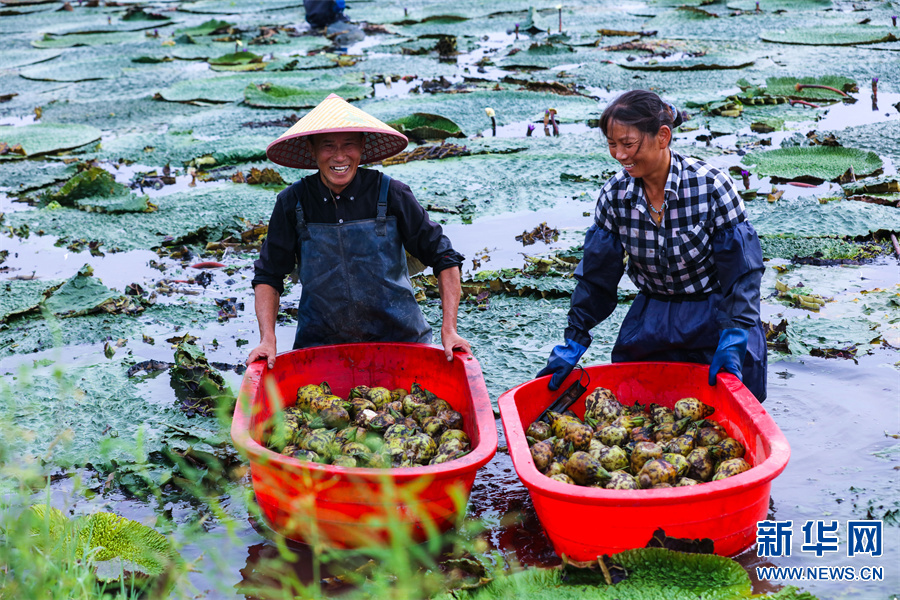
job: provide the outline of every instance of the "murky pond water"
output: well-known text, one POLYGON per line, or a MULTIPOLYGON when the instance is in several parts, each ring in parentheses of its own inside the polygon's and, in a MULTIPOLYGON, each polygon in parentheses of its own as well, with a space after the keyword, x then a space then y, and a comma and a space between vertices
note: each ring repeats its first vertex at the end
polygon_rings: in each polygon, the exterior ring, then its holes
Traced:
MULTIPOLYGON (((900 591, 900 366, 896 349, 900 313, 896 300, 867 304, 868 295, 900 292, 900 269, 894 256, 886 255, 861 265, 797 267, 784 257, 770 260, 764 282, 763 319, 774 324, 785 318, 803 326, 804 343, 818 349, 850 344, 860 351, 850 359, 770 352, 768 409, 793 448, 790 464, 772 484, 770 519, 793 522, 793 555, 758 558, 753 548, 736 558, 752 578, 756 594, 773 591, 783 584, 796 585, 824 599, 891 598, 900 591), (845 545, 820 557, 802 549, 804 523, 837 521, 844 540, 848 520, 881 520, 884 524, 883 556, 849 559, 845 545), (884 581, 757 580, 756 566, 842 567, 883 566, 884 581), (775 294, 775 281, 784 270, 836 301, 815 314, 786 304, 775 294), (859 314, 878 314, 859 326, 859 314), (823 322, 837 323, 831 330, 812 326, 823 322)), ((520 197, 531 196, 531 181, 554 201, 461 217, 453 210, 432 213, 467 260, 463 272, 521 268, 525 256, 547 255, 578 246, 589 224, 600 176, 568 196, 555 172, 541 183, 536 176, 557 166, 555 150, 567 160, 605 152, 594 111, 628 86, 661 87, 681 98, 685 85, 669 74, 595 75, 612 66, 608 54, 602 61, 584 55, 585 48, 606 45, 610 40, 588 39, 604 22, 603 10, 587 3, 583 39, 514 34, 514 21, 524 25, 528 7, 517 4, 511 17, 493 16, 483 30, 459 33, 466 46, 454 62, 383 52, 384 38, 403 43, 434 39, 427 19, 396 34, 373 34, 343 50, 378 67, 362 74, 370 81, 374 109, 390 114, 399 103, 421 100, 424 113, 437 110, 422 86, 442 79, 456 91, 445 98, 513 86, 506 77, 561 82, 580 77, 577 89, 592 99, 591 109, 572 104, 555 137, 542 123, 543 107, 570 96, 541 97, 541 110, 516 112, 514 101, 495 132, 481 106, 461 113, 469 138, 454 141, 489 150, 493 141, 501 151, 524 139, 523 154, 541 147, 549 159, 520 167, 520 197), (544 223, 560 231, 557 241, 524 246, 514 238, 544 223), (525 57, 522 69, 504 67, 504 60, 525 57)), ((160 306, 236 297, 244 304, 233 317, 216 320, 214 311, 191 322, 145 321, 139 329, 156 344, 131 335, 116 352, 133 360, 172 361, 172 346, 159 340, 188 333, 198 336, 210 361, 238 366, 258 338, 249 283, 255 251, 234 251, 218 258, 227 268, 206 270, 212 277, 201 285, 191 264, 202 259, 197 245, 188 259, 172 259, 148 248, 97 255, 60 246, 53 235, 14 236, 5 223, 0 242, 0 283, 23 279, 64 280, 88 263, 105 286, 119 291, 136 282, 149 290, 166 281, 177 293, 159 296, 160 306)), ((188 541, 181 554, 197 566, 187 577, 197 598, 255 598, 252 587, 277 580, 266 566, 282 553, 272 533, 249 515, 250 485, 246 476, 220 490, 218 514, 203 503, 176 498, 158 503, 128 496, 89 470, 82 470, 83 486, 75 485, 71 472, 57 472, 51 485, 51 502, 76 514, 107 509, 188 541)), ((539 523, 527 491, 514 471, 499 420, 500 452, 477 474, 467 513, 482 525, 487 557, 496 549, 511 563, 550 567, 560 563, 539 523)), ((75 114, 98 120, 103 146, 128 145, 129 127, 117 127, 111 106, 89 107, 98 92, 83 82, 38 84, 28 92, 17 75, 22 54, 9 54, 0 78, 27 97, 0 99, 0 134, 41 122, 32 110, 42 102, 50 115, 59 110, 54 94, 65 93, 75 114)), ((900 119, 900 90, 891 73, 884 73, 876 105, 866 87, 871 74, 860 67, 855 103, 835 103, 800 116, 788 112, 784 126, 768 135, 773 148, 799 134, 870 127, 871 135, 893 131, 900 119)), ((460 325, 470 324, 477 358, 504 371, 484 373, 493 403, 511 382, 530 378, 561 335, 565 304, 545 304, 543 321, 558 323, 551 339, 514 341, 497 346, 474 322, 495 317, 464 305, 460 325)), ((760 142, 747 121, 741 128, 710 121, 698 108, 694 116, 703 123, 676 135, 675 142, 723 169, 740 165, 747 146, 760 142)), ((0 373, 11 380, 28 369, 41 376, 57 365, 75 371, 103 361, 104 342, 88 339, 22 354, 4 345, 0 373)), ((192 134, 198 142, 236 141, 229 130, 189 111, 235 105, 201 99, 173 118, 147 111, 152 128, 141 135, 192 134)), ((308 584, 359 564, 337 562, 320 567, 311 547, 291 543, 288 567, 298 579, 308 584)), ((139 189, 153 202, 178 194, 224 189, 222 181, 198 181, 179 167, 174 185, 139 189)), ((782 204, 808 211, 818 197, 842 195, 839 184, 827 181, 812 187, 783 186, 782 204)), ((178 402, 169 375, 161 372, 135 384, 144 401, 162 409, 178 402)), ((161 169, 163 164, 112 160, 99 153, 98 164, 127 186, 139 174, 161 169)), ((175 81, 214 76, 207 63, 188 57, 170 71, 175 81)), ((39 210, 18 200, 12 186, 0 189, 0 212, 7 216, 39 210)), ((0 18, 0 31, 13 34, 16 53, 29 51, 31 38, 10 15, 0 18)), ((651 9, 645 3, 614 7, 616 18, 633 20, 651 9)), ((724 76, 701 94, 734 95, 742 89, 724 76)), ((896 175, 898 151, 879 147, 885 176, 896 175)), ((289 319, 278 325, 279 351, 290 350, 294 325, 289 319)), ((600 340, 586 357, 595 363, 609 361, 609 343, 600 340)), ((493 197, 492 181, 471 182, 472 196, 493 197)), ((750 173, 749 187, 767 190, 775 185, 771 178, 750 173)), ((467 162, 430 161, 435 170, 445 163, 451 176, 466 169, 467 162)), ((14 320, 0 328, 6 339, 26 334, 14 320)), ((539 15, 553 34, 557 12, 549 5, 539 15)), ((303 46, 290 56, 314 60, 319 46, 303 46)), ((235 390, 240 382, 240 374, 224 367, 221 374, 235 390)), ((608 323, 598 327, 598 339, 612 339, 616 325, 608 323)), ((679 51, 659 60, 668 66, 691 58, 679 51)), ((285 111, 270 108, 260 120, 286 118, 285 111)), ((170 85, 163 74, 145 86, 155 89, 170 85)), ((297 285, 282 300, 288 306, 300 297, 297 285)), ((139 156, 154 156, 151 143, 141 141, 139 156)), ((201 11, 184 22, 195 27, 207 18, 201 11)), ((788 50, 771 53, 780 61, 793 61, 788 50)), ((412 171, 427 186, 436 175, 412 171)), ((746 73, 758 82, 764 74, 755 66, 746 73)), ((850 51, 855 65, 863 63, 856 46, 850 51)), ((700 88, 708 71, 694 71, 700 88)), ((762 214, 760 197, 750 209, 762 214)), ((159 48, 143 48, 149 57, 159 48)))

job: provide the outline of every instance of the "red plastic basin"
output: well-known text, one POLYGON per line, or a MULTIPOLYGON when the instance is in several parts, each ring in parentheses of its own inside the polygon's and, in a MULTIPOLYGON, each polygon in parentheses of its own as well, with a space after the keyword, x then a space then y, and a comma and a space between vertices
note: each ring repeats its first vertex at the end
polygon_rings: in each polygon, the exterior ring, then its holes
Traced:
POLYGON ((450 529, 464 511, 477 469, 489 461, 496 451, 498 441, 494 415, 479 364, 471 354, 456 353, 450 363, 441 348, 417 344, 389 343, 361 343, 318 347, 292 351, 277 356, 275 369, 269 370, 264 360, 253 363, 245 372, 230 432, 236 447, 248 455, 255 496, 268 525, 279 534, 298 541, 342 547, 353 547, 382 543, 389 538, 391 527, 405 526, 417 542, 434 532, 450 529), (352 388, 359 385, 409 388, 414 381, 449 402, 464 417, 464 428, 472 443, 472 451, 463 457, 443 464, 396 469, 348 468, 300 461, 265 448, 263 429, 276 410, 294 404, 299 386, 327 381, 336 395, 346 398, 352 388))
MULTIPOLYGON (((683 363, 619 363, 585 368, 590 376, 589 392, 597 387, 609 388, 624 405, 655 403, 670 407, 682 397, 695 397, 717 409, 711 418, 720 422, 733 437, 743 443, 747 451, 745 458, 754 468, 723 480, 678 488, 635 490, 608 490, 571 485, 550 479, 536 470, 524 432, 560 392, 550 392, 547 388, 548 376, 529 381, 501 394, 498 403, 511 457, 517 473, 529 491, 537 514, 557 554, 578 561, 591 561, 602 555, 646 546, 656 529, 661 527, 668 536, 682 538, 711 538, 717 555, 732 556, 755 544, 756 524, 767 517, 771 481, 786 468, 790 453, 788 442, 772 419, 746 387, 732 374, 720 374, 715 387, 707 384, 708 366, 683 363)), ((571 409, 583 418, 585 395, 571 409)), ((577 379, 574 373, 563 385, 563 390, 577 379)))

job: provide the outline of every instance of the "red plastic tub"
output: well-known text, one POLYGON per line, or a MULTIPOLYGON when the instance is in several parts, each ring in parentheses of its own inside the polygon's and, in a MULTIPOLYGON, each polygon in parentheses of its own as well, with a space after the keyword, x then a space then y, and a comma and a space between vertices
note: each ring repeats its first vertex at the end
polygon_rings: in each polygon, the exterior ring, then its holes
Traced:
POLYGON ((494 415, 479 364, 471 354, 456 353, 450 363, 441 348, 417 344, 389 343, 362 343, 319 347, 288 352, 277 356, 275 368, 270 371, 264 361, 255 362, 246 370, 233 418, 231 435, 236 447, 248 455, 255 496, 268 525, 279 534, 298 541, 341 547, 355 547, 381 543, 389 538, 391 527, 408 527, 410 537, 420 542, 433 533, 451 528, 463 512, 478 468, 488 462, 496 451, 498 439, 494 415), (464 428, 472 443, 471 453, 443 464, 396 469, 348 468, 302 461, 268 450, 263 443, 263 427, 277 409, 294 404, 299 386, 327 381, 335 394, 346 398, 352 388, 359 385, 409 388, 414 381, 449 402, 464 417, 464 428))
MULTIPOLYGON (((609 490, 577 486, 552 480, 539 472, 534 465, 524 432, 560 392, 549 392, 546 377, 529 381, 501 394, 498 403, 511 457, 517 473, 529 491, 537 514, 557 554, 578 561, 594 561, 598 556, 646 546, 657 528, 662 528, 669 537, 713 539, 715 554, 733 556, 755 543, 757 521, 765 520, 768 512, 771 481, 786 468, 790 452, 786 439, 764 408, 734 375, 720 374, 715 388, 707 384, 708 366, 683 363, 618 363, 585 368, 590 376, 589 392, 598 386, 610 389, 623 404, 655 402, 671 408, 682 397, 695 397, 717 409, 711 418, 720 422, 733 437, 743 443, 747 451, 745 458, 754 467, 748 471, 723 480, 678 488, 635 490, 609 490)), ((571 409, 583 418, 585 395, 571 409)), ((563 385, 562 390, 576 380, 573 374, 563 385)))

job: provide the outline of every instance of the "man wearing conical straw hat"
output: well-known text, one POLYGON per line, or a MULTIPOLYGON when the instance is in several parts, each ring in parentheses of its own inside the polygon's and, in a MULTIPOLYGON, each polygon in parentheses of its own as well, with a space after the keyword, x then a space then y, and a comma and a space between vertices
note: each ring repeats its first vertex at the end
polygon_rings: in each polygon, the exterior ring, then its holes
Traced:
POLYGON ((276 352, 275 326, 284 279, 298 265, 301 292, 294 348, 344 343, 382 341, 432 343, 432 332, 416 302, 408 274, 405 250, 432 269, 438 278, 443 315, 440 340, 449 361, 455 348, 471 352, 468 342, 459 335, 456 328, 460 291, 460 267, 464 257, 455 251, 439 225, 430 220, 408 186, 376 170, 358 169, 358 165, 380 161, 400 152, 409 144, 406 137, 333 93, 266 148, 269 160, 287 167, 318 170, 279 193, 254 273, 255 307, 260 329, 261 343, 251 351, 247 362, 264 359, 274 368, 276 352))

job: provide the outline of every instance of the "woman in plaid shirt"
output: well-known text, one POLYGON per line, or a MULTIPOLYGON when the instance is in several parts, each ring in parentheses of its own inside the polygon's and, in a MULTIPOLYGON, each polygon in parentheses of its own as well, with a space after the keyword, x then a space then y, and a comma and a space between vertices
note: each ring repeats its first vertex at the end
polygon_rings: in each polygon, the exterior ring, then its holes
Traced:
POLYGON ((649 361, 672 361, 710 364, 709 385, 715 385, 720 370, 736 374, 761 403, 766 397, 766 342, 760 319, 760 281, 764 270, 760 242, 729 175, 699 160, 680 155, 669 148, 673 129, 681 123, 680 113, 651 91, 634 90, 617 97, 604 111, 600 122, 611 154, 624 168, 609 180, 600 192, 593 223, 586 235, 583 258, 575 272, 578 283, 572 297, 564 344, 553 348, 547 365, 537 376, 553 375, 547 387, 557 390, 591 343, 590 329, 608 317, 616 307, 618 283, 625 270, 640 291, 625 318, 612 353, 612 362, 649 361))

